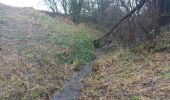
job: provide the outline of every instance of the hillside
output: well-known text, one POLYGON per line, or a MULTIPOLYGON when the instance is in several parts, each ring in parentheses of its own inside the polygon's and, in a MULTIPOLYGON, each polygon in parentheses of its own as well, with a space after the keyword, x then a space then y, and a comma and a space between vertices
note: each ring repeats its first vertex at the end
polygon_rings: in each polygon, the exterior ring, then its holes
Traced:
POLYGON ((84 23, 76 25, 68 19, 61 16, 53 17, 49 16, 47 12, 35 10, 35 9, 27 7, 23 8, 12 7, 0 4, 0 100, 77 100, 78 98, 81 100, 169 100, 170 98, 170 27, 165 27, 161 29, 161 34, 151 41, 145 41, 129 48, 124 48, 116 44, 117 48, 115 49, 108 49, 102 50, 94 47, 93 41, 100 37, 102 33, 89 27, 84 23))
POLYGON ((65 81, 68 80, 73 70, 77 70, 81 65, 86 63, 91 60, 95 57, 95 50, 93 45, 93 41, 95 38, 90 31, 86 30, 89 28, 82 26, 70 25, 58 20, 62 18, 53 18, 47 15, 41 11, 37 11, 31 8, 19 8, 11 7, 1 4, 0 5, 0 100, 29 100, 48 99, 53 93, 61 90, 65 81))
POLYGON ((84 81, 85 85, 85 87, 82 91, 82 93, 81 100, 169 100, 170 98, 170 93, 169 95, 170 89, 170 35, 169 28, 165 28, 163 32, 162 31, 160 36, 159 36, 150 43, 146 44, 142 44, 134 48, 128 49, 119 49, 113 52, 109 52, 96 59, 94 64, 93 67, 93 74, 85 79, 84 81))

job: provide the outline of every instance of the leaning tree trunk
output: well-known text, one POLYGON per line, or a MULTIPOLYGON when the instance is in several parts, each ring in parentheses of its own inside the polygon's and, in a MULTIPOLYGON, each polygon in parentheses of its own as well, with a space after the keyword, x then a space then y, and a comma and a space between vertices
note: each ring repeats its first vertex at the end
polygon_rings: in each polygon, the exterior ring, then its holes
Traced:
POLYGON ((121 24, 125 22, 125 20, 126 20, 132 16, 136 11, 138 11, 143 7, 147 0, 141 0, 137 6, 136 4, 136 7, 130 11, 127 15, 120 20, 111 30, 99 39, 94 41, 95 46, 97 47, 101 47, 112 42, 112 40, 111 39, 107 39, 112 37, 114 36, 112 35, 116 33, 114 32, 121 24))
MULTIPOLYGON (((117 42, 116 39, 119 41, 121 41, 120 44, 123 40, 123 42, 128 44, 126 38, 129 39, 131 39, 131 37, 135 37, 136 36, 132 36, 131 32, 128 33, 129 28, 133 28, 131 30, 135 30, 135 28, 138 28, 136 24, 134 25, 132 25, 134 23, 128 23, 128 20, 136 17, 136 12, 139 12, 147 2, 150 5, 146 6, 148 8, 148 11, 144 12, 143 11, 143 15, 147 14, 150 20, 149 22, 146 22, 147 20, 145 19, 145 23, 144 23, 147 27, 147 24, 152 26, 147 29, 146 31, 145 27, 139 25, 140 29, 140 30, 144 31, 145 35, 148 39, 148 40, 152 41, 156 36, 160 34, 160 30, 161 26, 165 26, 169 24, 170 24, 170 15, 167 14, 167 9, 169 9, 168 13, 169 11, 170 13, 170 1, 166 0, 140 0, 139 2, 134 9, 133 9, 117 23, 111 30, 99 39, 95 41, 94 42, 96 47, 101 47, 105 46, 106 48, 111 44, 115 44, 112 42, 117 42), (130 25, 129 26, 128 28, 123 27, 126 25, 126 26, 130 25), (134 26, 135 27, 130 27, 131 25, 134 26), (166 3, 169 2, 169 4, 166 3), (129 37, 128 35, 129 33, 129 37), (122 33, 124 34, 121 34, 122 33)), ((138 18, 140 18, 139 16, 138 18)), ((136 31, 132 31, 134 32, 136 31)), ((139 33, 141 33, 140 31, 139 33)))

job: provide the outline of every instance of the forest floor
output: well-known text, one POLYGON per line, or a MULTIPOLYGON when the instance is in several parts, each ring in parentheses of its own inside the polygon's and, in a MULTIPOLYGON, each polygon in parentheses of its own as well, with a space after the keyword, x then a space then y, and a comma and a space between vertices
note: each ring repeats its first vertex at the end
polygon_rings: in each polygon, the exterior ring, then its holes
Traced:
POLYGON ((94 59, 95 55, 95 49, 93 45, 93 41, 96 37, 91 33, 101 33, 89 28, 82 24, 80 25, 74 25, 68 22, 62 18, 53 18, 41 11, 34 10, 33 8, 20 8, 12 7, 0 4, 0 100, 30 100, 49 99, 52 94, 59 91, 63 89, 63 83, 69 79, 74 70, 78 70, 84 64, 94 59))

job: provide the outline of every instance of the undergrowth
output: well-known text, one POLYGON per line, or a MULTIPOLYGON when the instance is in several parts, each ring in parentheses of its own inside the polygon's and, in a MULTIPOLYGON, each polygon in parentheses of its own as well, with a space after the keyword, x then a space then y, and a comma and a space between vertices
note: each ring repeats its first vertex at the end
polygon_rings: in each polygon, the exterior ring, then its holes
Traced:
POLYGON ((84 64, 88 62, 94 58, 95 54, 95 49, 93 44, 93 40, 95 39, 93 35, 87 31, 83 30, 77 30, 76 28, 61 22, 58 20, 54 21, 52 18, 45 16, 41 16, 39 20, 39 22, 46 25, 45 29, 46 28, 51 28, 55 34, 56 35, 51 36, 51 40, 50 41, 56 45, 57 45, 65 51, 61 50, 56 51, 56 56, 60 61, 64 63, 68 63, 70 64, 74 62, 75 61, 79 60, 84 64), (57 23, 59 24, 56 24, 57 23))
POLYGON ((84 64, 91 60, 95 57, 95 49, 92 42, 94 39, 92 33, 87 30, 80 29, 74 26, 69 25, 64 23, 56 18, 53 18, 37 11, 33 11, 29 12, 29 9, 25 11, 24 9, 18 9, 8 8, 11 10, 7 11, 5 9, 1 9, 8 13, 1 14, 7 18, 4 20, 11 24, 6 24, 0 20, 0 23, 5 26, 3 30, 2 35, 6 39, 0 39, 0 43, 2 42, 0 53, 2 58, 0 62, 0 68, 1 66, 0 75, 0 100, 37 100, 48 99, 55 91, 59 91, 63 88, 63 83, 67 80, 72 72, 72 69, 78 69, 75 67, 80 67, 84 64), (15 30, 9 29, 9 27, 15 28, 15 30))
POLYGON ((163 99, 168 100, 170 97, 168 90, 169 92, 170 86, 169 88, 170 68, 170 36, 169 32, 162 32, 159 36, 152 41, 147 43, 147 42, 139 45, 134 48, 121 48, 111 52, 108 52, 97 59, 96 59, 94 64, 93 67, 93 74, 85 79, 84 81, 85 85, 85 87, 82 91, 81 99, 79 100, 101 100, 99 99, 106 100, 144 100, 159 99, 157 100, 163 99))

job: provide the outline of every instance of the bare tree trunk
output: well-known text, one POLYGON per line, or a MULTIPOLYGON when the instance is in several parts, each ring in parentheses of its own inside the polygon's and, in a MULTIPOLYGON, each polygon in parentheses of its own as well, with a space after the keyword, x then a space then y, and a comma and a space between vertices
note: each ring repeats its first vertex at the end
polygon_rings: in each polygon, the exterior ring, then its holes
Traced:
POLYGON ((154 28, 158 28, 159 26, 159 21, 160 17, 159 12, 160 11, 159 8, 159 0, 152 0, 152 21, 153 19, 152 23, 153 21, 153 26, 154 28))
POLYGON ((110 43, 112 41, 108 40, 107 40, 110 36, 111 35, 115 33, 113 31, 117 29, 122 23, 130 17, 137 11, 138 11, 143 7, 147 0, 141 0, 139 4, 138 5, 137 4, 135 8, 131 10, 128 14, 119 21, 111 30, 102 37, 99 39, 95 41, 94 42, 96 47, 101 47, 105 45, 106 43, 110 43))

